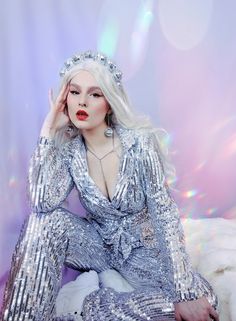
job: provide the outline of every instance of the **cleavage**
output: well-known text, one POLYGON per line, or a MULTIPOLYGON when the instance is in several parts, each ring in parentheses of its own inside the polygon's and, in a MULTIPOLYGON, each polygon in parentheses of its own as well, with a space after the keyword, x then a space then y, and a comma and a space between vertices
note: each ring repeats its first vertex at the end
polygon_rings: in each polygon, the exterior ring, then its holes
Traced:
POLYGON ((120 163, 121 145, 108 152, 98 159, 95 155, 90 152, 92 151, 87 150, 87 158, 88 168, 89 174, 94 183, 99 190, 103 195, 105 197, 110 201, 113 199, 118 181, 120 163))

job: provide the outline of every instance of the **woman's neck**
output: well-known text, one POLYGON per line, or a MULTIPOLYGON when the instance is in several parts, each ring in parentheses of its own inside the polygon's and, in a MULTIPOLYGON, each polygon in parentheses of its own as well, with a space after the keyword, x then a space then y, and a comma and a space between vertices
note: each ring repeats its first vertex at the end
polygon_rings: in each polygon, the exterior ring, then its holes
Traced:
POLYGON ((110 138, 106 137, 104 134, 104 132, 107 127, 105 124, 104 125, 97 127, 93 129, 87 130, 85 129, 81 130, 81 133, 83 137, 88 148, 89 148, 96 152, 97 151, 99 151, 106 150, 108 146, 110 147, 112 146, 112 142, 110 138))

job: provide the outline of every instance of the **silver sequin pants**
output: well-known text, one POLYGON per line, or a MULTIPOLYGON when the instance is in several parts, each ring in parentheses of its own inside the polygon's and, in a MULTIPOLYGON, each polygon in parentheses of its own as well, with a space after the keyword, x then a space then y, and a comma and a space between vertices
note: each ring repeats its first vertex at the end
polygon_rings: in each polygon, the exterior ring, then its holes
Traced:
MULTIPOLYGON (((91 224, 86 220, 62 208, 40 215, 31 214, 25 222, 22 229, 13 255, 10 274, 5 289, 2 316, 2 321, 55 321, 55 301, 61 285, 63 264, 78 270, 83 271, 92 269, 98 272, 111 268, 108 249, 104 245, 100 236, 91 224)), ((132 292, 126 293, 119 293, 110 288, 104 288, 93 292, 85 298, 83 309, 83 321, 119 321, 124 320, 135 321, 154 320, 165 321, 174 320, 174 305, 164 297, 158 289, 146 287, 142 285, 132 292)))

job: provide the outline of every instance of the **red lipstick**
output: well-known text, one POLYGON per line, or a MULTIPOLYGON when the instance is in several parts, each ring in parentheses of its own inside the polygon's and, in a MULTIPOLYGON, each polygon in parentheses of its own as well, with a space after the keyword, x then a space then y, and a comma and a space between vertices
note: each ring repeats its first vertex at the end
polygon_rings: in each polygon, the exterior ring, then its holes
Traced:
POLYGON ((87 118, 89 115, 83 110, 78 110, 76 114, 76 118, 77 116, 78 120, 82 120, 82 121, 87 119, 87 118))

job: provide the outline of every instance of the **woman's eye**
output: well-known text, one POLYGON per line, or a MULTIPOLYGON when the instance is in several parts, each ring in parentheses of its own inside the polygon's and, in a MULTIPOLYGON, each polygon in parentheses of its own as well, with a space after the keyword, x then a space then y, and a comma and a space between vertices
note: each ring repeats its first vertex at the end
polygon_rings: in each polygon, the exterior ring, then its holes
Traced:
POLYGON ((79 94, 79 92, 74 90, 71 90, 70 93, 74 95, 75 94, 79 94))
POLYGON ((97 93, 95 93, 91 94, 95 97, 101 97, 103 95, 101 95, 97 93))

